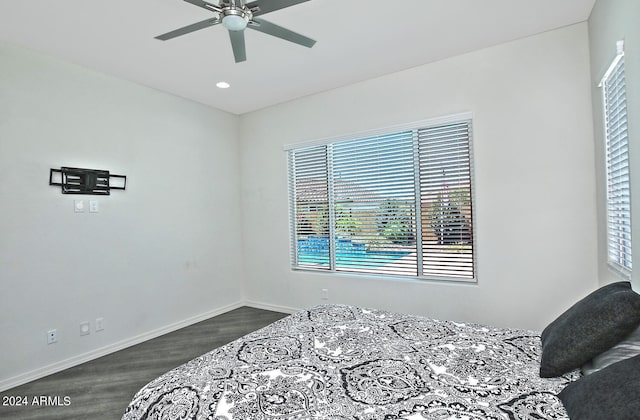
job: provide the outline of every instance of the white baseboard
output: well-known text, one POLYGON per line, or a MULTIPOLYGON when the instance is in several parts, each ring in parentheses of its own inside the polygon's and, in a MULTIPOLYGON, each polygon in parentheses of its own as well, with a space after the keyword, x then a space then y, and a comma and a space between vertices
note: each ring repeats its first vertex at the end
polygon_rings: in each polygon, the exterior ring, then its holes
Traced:
POLYGON ((291 314, 299 311, 303 308, 296 308, 271 304, 249 300, 244 302, 244 306, 248 306, 254 308, 267 310, 291 314))
MULTIPOLYGON (((115 343, 51 364, 42 367, 4 380, 0 380, 0 392, 52 374, 126 348, 149 340, 210 318, 244 306, 254 306, 247 302, 241 301, 200 314, 189 318, 115 343)), ((259 309, 269 309, 265 307, 259 309)))

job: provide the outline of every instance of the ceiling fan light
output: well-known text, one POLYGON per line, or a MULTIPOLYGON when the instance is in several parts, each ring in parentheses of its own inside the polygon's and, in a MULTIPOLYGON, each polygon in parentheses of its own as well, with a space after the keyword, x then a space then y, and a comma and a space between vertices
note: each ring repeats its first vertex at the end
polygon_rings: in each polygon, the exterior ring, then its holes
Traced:
POLYGON ((223 17, 222 22, 222 26, 231 31, 241 31, 245 29, 248 23, 248 22, 244 17, 237 15, 230 14, 223 17))

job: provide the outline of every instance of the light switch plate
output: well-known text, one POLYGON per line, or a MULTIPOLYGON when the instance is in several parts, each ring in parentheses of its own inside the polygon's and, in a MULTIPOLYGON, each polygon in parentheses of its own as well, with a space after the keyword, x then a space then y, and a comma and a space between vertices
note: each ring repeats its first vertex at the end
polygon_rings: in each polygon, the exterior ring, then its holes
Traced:
POLYGON ((89 212, 94 213, 95 213, 99 212, 99 208, 98 201, 96 200, 89 200, 89 212))

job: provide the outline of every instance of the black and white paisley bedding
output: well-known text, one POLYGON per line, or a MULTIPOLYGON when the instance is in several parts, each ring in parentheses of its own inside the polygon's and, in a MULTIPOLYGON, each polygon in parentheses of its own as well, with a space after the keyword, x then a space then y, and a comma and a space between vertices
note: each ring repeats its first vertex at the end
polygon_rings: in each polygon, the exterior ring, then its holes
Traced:
POLYGON ((299 312, 195 359, 150 382, 135 395, 122 420, 148 419, 266 420, 271 419, 373 420, 466 419, 566 419, 567 415, 557 395, 568 382, 578 379, 577 371, 561 377, 545 379, 539 377, 540 343, 539 334, 532 331, 492 328, 474 324, 434 320, 422 317, 341 305, 322 305, 299 312))

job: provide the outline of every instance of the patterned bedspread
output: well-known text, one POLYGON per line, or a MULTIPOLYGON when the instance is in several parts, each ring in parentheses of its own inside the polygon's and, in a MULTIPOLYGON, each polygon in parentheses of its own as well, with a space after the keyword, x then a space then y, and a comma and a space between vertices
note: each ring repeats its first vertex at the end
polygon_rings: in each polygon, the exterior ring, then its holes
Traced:
POLYGON ((567 419, 564 407, 556 395, 568 382, 579 378, 577 371, 560 378, 544 379, 539 377, 540 340, 537 333, 523 330, 501 329, 341 305, 322 305, 299 312, 195 359, 150 382, 135 395, 122 420, 151 419, 264 420, 269 419, 374 420, 411 419, 567 419))

